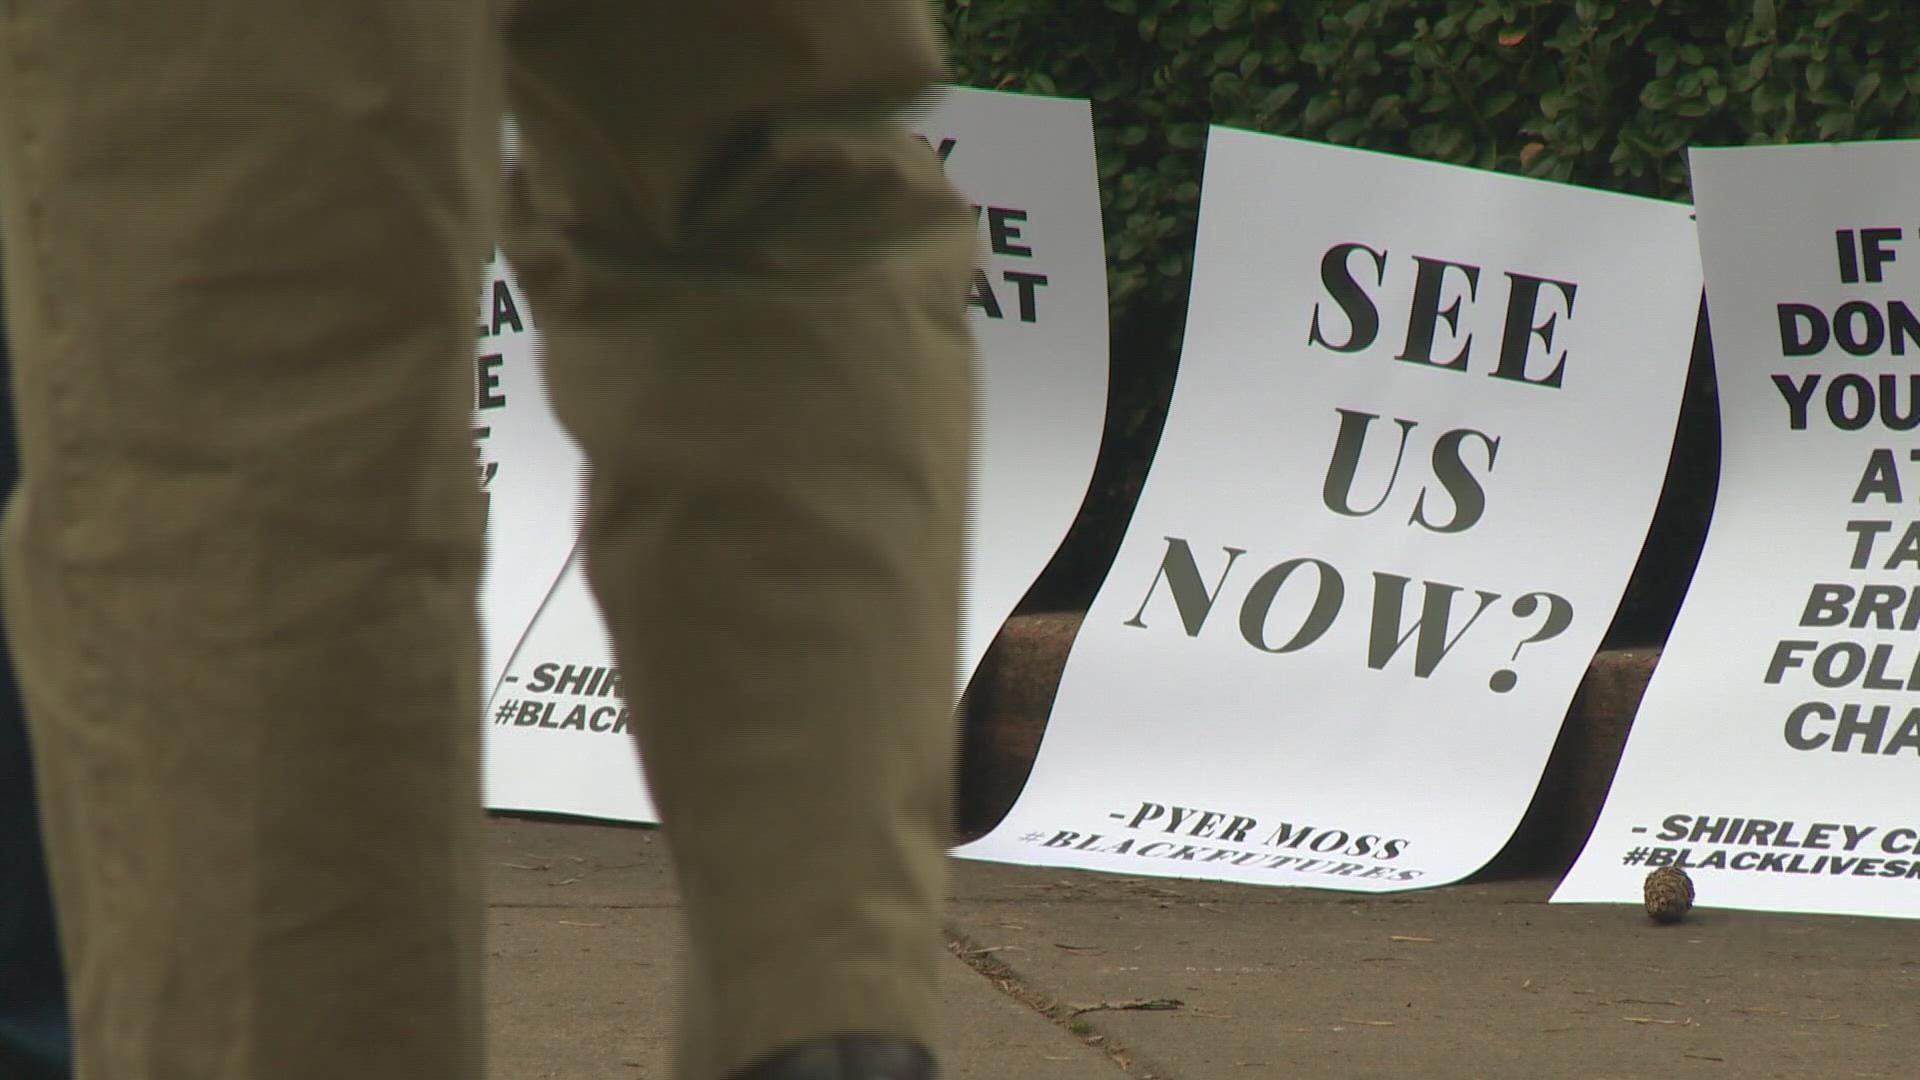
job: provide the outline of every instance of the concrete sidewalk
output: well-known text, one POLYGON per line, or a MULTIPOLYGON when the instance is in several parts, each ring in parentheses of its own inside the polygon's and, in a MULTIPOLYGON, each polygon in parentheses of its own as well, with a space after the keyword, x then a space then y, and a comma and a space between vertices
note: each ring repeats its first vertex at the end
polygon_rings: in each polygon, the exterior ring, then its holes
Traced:
MULTIPOLYGON (((951 1080, 1199 1080, 1278 1077, 1329 1078, 1909 1078, 1920 1074, 1920 928, 1909 921, 1753 914, 1701 908, 1677 926, 1655 926, 1634 906, 1547 906, 1552 879, 1502 880, 1385 897, 1131 877, 957 862, 948 986, 951 1080)), ((490 824, 492 1074, 499 1080, 666 1077, 680 918, 660 833, 631 827, 500 818, 490 824)))

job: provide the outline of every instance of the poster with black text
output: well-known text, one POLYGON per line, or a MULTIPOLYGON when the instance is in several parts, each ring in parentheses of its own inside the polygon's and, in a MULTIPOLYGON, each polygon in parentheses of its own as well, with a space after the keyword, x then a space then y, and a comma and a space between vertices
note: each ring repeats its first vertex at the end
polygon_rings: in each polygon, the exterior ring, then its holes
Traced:
MULTIPOLYGON (((955 88, 910 122, 975 207, 982 258, 968 297, 979 350, 981 409, 960 649, 956 661, 956 697, 998 631, 1062 542, 1084 499, 1100 444, 1107 393, 1107 312, 1104 253, 1090 111, 1087 102, 955 88)), ((613 652, 576 553, 552 588, 506 668, 487 713, 486 802, 489 807, 575 814, 619 820, 650 821, 657 819, 629 734, 631 722, 613 652)))
POLYGON ((536 353, 537 336, 529 306, 505 260, 496 256, 486 268, 479 305, 475 373, 475 437, 478 474, 487 507, 487 562, 483 573, 480 604, 483 648, 482 701, 493 694, 515 650, 569 560, 583 492, 579 480, 581 456, 576 444, 554 419, 536 353))
POLYGON ((1165 431, 1122 548, 1075 641, 1025 793, 996 832, 960 851, 971 858, 1374 892, 1437 885, 1469 875, 1499 850, 1527 807, 1572 695, 1619 603, 1661 489, 1696 322, 1701 280, 1686 206, 1216 127, 1209 139, 1186 340, 1165 431))
POLYGON ((1691 161, 1711 319, 1721 417, 1722 463, 1713 520, 1689 593, 1637 715, 1607 802, 1580 858, 1553 898, 1562 902, 1640 902, 1643 879, 1652 867, 1673 865, 1690 873, 1699 906, 1920 918, 1920 469, 1920 141, 1696 150, 1691 161))

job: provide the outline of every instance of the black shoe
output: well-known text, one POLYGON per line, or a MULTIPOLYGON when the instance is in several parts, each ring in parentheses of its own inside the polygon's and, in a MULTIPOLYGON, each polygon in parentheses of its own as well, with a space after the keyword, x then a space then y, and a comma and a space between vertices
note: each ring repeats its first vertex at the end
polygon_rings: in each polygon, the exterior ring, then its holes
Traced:
POLYGON ((732 1080, 938 1080, 938 1072, 929 1051, 914 1041, 898 1037, 867 1035, 843 1035, 812 1040, 767 1057, 737 1074, 732 1080))

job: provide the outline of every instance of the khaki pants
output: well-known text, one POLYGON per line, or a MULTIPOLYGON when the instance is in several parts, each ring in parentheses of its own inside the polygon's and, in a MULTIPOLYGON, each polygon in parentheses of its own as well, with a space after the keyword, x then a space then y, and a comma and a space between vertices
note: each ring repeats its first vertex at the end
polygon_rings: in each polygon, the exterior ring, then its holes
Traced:
POLYGON ((493 222, 534 303, 556 407, 593 462, 587 536, 592 581, 614 633, 687 904, 691 950, 679 1076, 709 1080, 791 1041, 844 1030, 931 1039, 953 752, 951 705, 973 370, 963 303, 974 250, 969 216, 931 157, 888 118, 941 74, 929 7, 918 0, 522 0, 509 10, 459 0, 0 0, 0 191, 26 480, 6 519, 6 611, 29 697, 84 1080, 465 1080, 483 1075, 475 589, 483 542, 471 439, 474 313, 493 222), (517 116, 524 165, 498 195, 501 108, 517 116))

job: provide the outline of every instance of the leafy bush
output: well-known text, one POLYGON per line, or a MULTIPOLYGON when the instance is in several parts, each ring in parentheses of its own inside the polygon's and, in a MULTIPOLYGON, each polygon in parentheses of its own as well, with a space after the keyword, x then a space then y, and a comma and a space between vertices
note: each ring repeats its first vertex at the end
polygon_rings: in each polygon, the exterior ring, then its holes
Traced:
MULTIPOLYGON (((1920 24, 1899 0, 1160 0, 943 0, 957 81, 967 85, 1090 98, 1094 103, 1115 343, 1108 439, 1092 496, 1067 550, 1029 600, 1029 607, 1084 607, 1116 547, 1159 431, 1175 367, 1188 286, 1206 128, 1215 123, 1663 198, 1687 199, 1686 146, 1908 137, 1920 132, 1920 24)), ((1692 567, 1712 490, 1717 441, 1699 435, 1714 423, 1710 369, 1696 362, 1679 443, 1701 456, 1676 462, 1656 532, 1614 638, 1652 640, 1662 637, 1692 567)))

